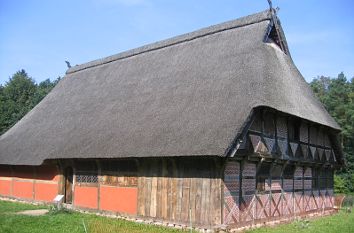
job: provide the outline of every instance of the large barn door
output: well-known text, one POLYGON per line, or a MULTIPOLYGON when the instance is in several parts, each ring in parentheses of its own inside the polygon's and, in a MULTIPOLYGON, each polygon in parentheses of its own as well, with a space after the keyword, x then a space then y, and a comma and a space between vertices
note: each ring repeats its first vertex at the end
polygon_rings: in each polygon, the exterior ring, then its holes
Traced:
POLYGON ((71 204, 72 202, 72 194, 73 176, 73 169, 71 167, 67 167, 65 170, 65 203, 71 204))

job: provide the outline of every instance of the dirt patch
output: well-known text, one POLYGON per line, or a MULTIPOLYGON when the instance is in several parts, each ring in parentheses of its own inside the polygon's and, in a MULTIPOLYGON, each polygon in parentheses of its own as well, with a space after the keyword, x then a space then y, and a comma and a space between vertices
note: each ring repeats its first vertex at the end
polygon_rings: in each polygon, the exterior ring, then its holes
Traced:
POLYGON ((35 216, 39 216, 47 214, 50 211, 47 209, 38 209, 36 210, 29 210, 18 212, 17 213, 17 214, 24 215, 35 216))

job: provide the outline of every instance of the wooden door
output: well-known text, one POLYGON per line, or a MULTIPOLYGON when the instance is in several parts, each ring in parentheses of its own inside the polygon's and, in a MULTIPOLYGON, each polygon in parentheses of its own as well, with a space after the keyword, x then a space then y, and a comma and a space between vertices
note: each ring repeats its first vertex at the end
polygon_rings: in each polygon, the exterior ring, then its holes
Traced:
POLYGON ((73 169, 71 167, 67 167, 65 170, 65 203, 71 204, 72 202, 72 195, 73 177, 73 169))

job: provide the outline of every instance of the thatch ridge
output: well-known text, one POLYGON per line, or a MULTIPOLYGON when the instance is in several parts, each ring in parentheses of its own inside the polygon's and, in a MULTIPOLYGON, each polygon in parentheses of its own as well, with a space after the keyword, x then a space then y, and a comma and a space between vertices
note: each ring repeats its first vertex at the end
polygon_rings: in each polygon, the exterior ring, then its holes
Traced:
POLYGON ((171 38, 146 45, 114 55, 99 59, 86 63, 69 68, 66 73, 68 74, 94 67, 134 56, 144 53, 149 52, 182 43, 197 39, 201 37, 207 36, 212 34, 219 33, 224 31, 246 26, 264 21, 265 20, 271 20, 271 14, 269 10, 267 10, 262 12, 239 18, 240 19, 233 20, 219 24, 211 26, 189 33, 188 33, 171 38))

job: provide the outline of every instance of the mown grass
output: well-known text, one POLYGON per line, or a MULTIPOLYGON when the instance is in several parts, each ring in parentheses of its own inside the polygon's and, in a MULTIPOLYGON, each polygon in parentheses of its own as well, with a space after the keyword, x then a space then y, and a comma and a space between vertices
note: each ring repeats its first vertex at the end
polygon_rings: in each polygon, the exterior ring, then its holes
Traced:
MULTIPOLYGON (((180 230, 167 228, 144 224, 140 224, 128 221, 98 216, 91 214, 84 214, 65 210, 59 211, 51 210, 48 214, 41 216, 28 216, 16 214, 17 212, 25 210, 49 208, 48 206, 34 205, 4 201, 0 201, 0 233, 55 233, 60 232, 67 233, 85 233, 84 223, 88 233, 112 233, 118 232, 141 233, 160 233, 164 232, 168 233, 177 232, 184 232, 180 230)), ((337 232, 339 233, 354 232, 354 212, 348 212, 343 210, 337 214, 330 216, 307 220, 297 220, 289 224, 284 224, 273 227, 264 227, 248 231, 250 233, 263 233, 267 232, 272 233, 295 232, 320 233, 327 233, 337 232)))
POLYGON ((272 227, 264 227, 253 230, 247 231, 249 233, 281 233, 285 232, 314 233, 354 233, 354 215, 353 202, 354 196, 350 194, 345 194, 346 197, 342 204, 342 209, 339 213, 329 216, 322 217, 318 218, 296 220, 289 224, 285 224, 279 225, 272 227))
POLYGON ((84 224, 85 224, 88 233, 109 233, 114 232, 145 233, 161 233, 159 232, 173 233, 184 232, 179 230, 144 224, 141 224, 118 219, 114 219, 93 215, 95 214, 85 214, 69 211, 51 211, 47 214, 42 216, 29 216, 16 214, 18 212, 24 210, 50 208, 45 206, 37 206, 28 204, 0 201, 0 233, 56 233, 61 232, 66 233, 85 233, 84 224))
POLYGON ((334 233, 332 232, 341 233, 354 233, 354 212, 349 212, 342 210, 337 214, 330 216, 323 217, 314 219, 304 220, 305 219, 300 220, 296 220, 289 224, 284 224, 273 227, 262 227, 254 230, 246 231, 249 233, 282 233, 286 232, 317 233, 334 233))

